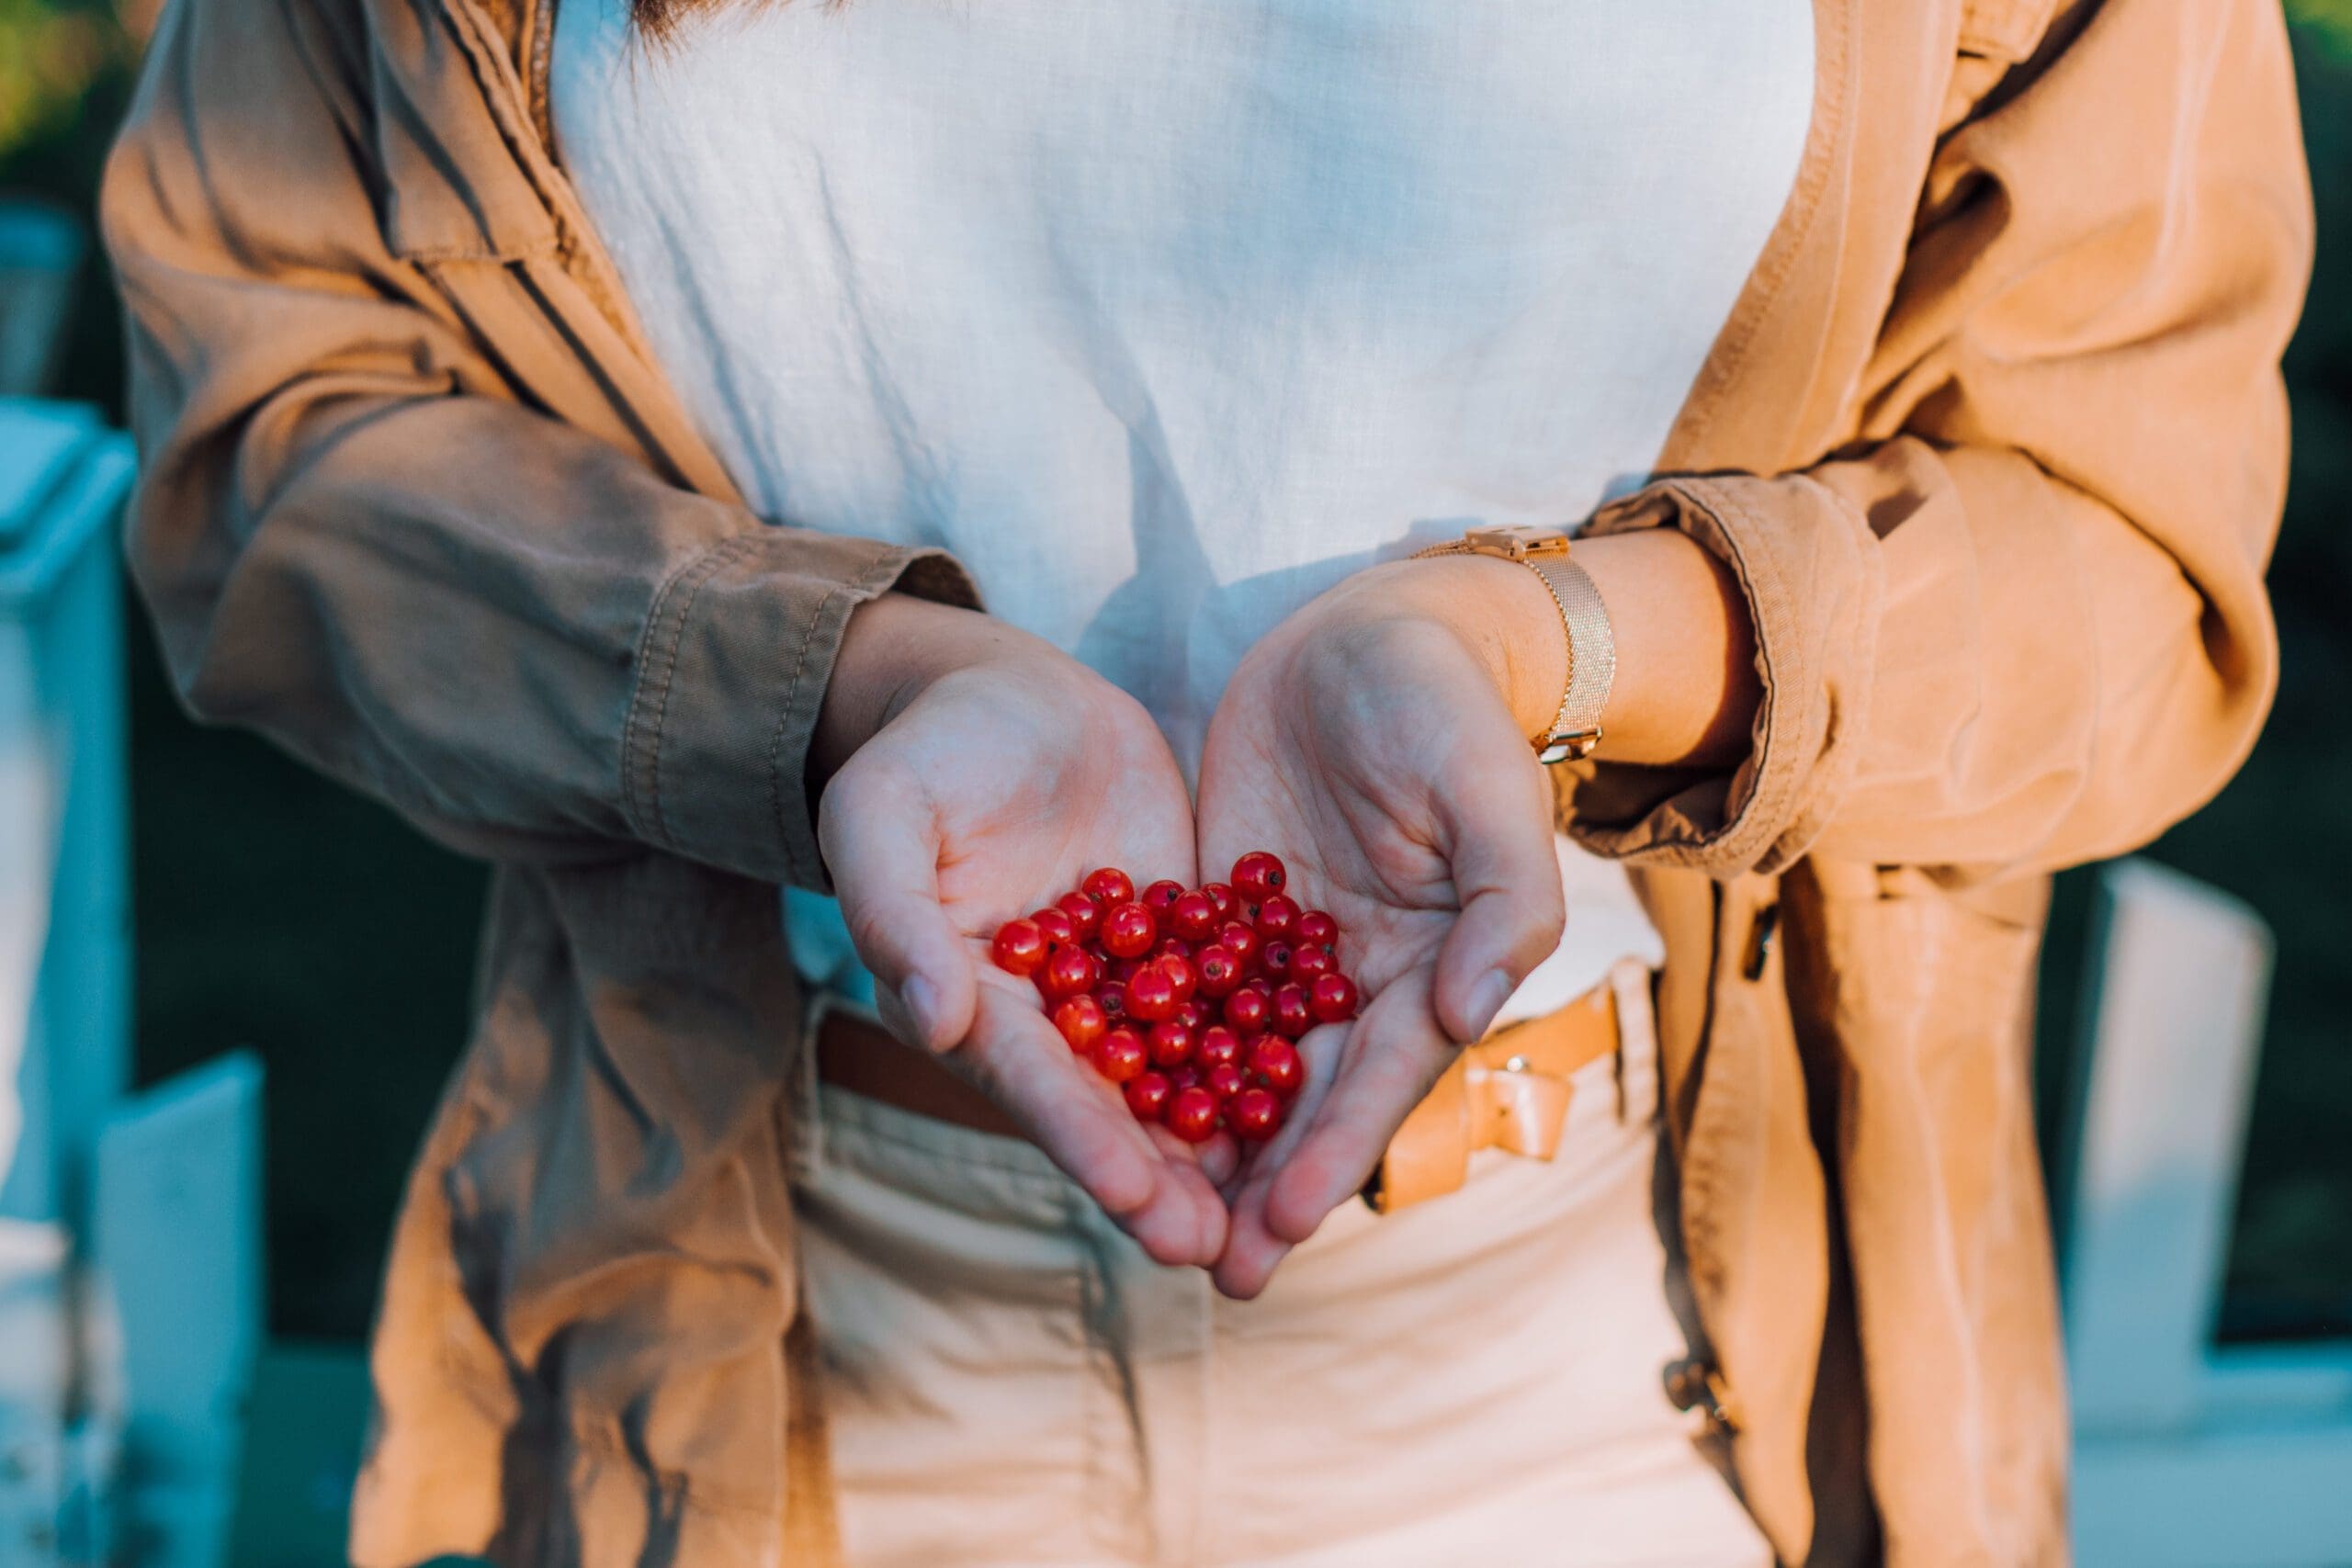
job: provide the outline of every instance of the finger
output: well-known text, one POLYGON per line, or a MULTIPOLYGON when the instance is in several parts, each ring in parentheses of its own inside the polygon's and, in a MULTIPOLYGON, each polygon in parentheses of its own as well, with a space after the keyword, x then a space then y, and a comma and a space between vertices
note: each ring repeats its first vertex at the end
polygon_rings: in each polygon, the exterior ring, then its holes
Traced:
POLYGON ((1247 1184, 1237 1199, 1228 1224, 1226 1246, 1212 1268, 1212 1280, 1220 1292, 1234 1300, 1251 1300, 1261 1292, 1292 1246, 1268 1230, 1263 1214, 1267 1179, 1260 1178, 1247 1184))
POLYGON ((1109 1214, 1133 1234, 1141 1225, 1165 1237, 1175 1222, 1159 1208, 1183 1213, 1192 1203, 1182 1189, 1170 1190, 1165 1177, 1170 1167, 1124 1104, 1073 1053, 1029 998, 1008 985, 979 985, 975 1024, 964 1046, 944 1058, 1008 1113, 1025 1134, 1109 1214))
POLYGON ((936 813, 917 789, 885 767, 856 768, 853 762, 827 788, 820 807, 819 838, 854 945, 878 985, 895 996, 917 1042, 934 1051, 948 1051, 973 1031, 977 1001, 977 976, 971 951, 941 907, 937 876, 939 844, 936 813))
POLYGON ((1358 1022, 1328 1093, 1293 1154, 1272 1174, 1265 1197, 1264 1223, 1271 1235, 1295 1245, 1307 1239, 1333 1209, 1361 1190, 1396 1130, 1457 1055, 1455 1046, 1440 1030, 1431 1012, 1430 969, 1410 970, 1377 996, 1358 1022))
POLYGON ((1157 1261, 1176 1266, 1210 1264, 1223 1248, 1226 1224, 1223 1201, 1189 1153, 1161 1128, 1148 1132, 1134 1120, 1123 1099, 1091 1073, 1035 1010, 1023 987, 990 981, 980 986, 977 1026, 965 1046, 945 1059, 999 1102, 1036 1145, 1157 1261), (1159 1147, 1154 1134, 1166 1136, 1169 1148, 1159 1147))
POLYGON ((1168 1179, 1190 1205, 1192 1229, 1182 1247, 1157 1248, 1150 1238, 1131 1231, 1156 1260, 1170 1265, 1208 1267, 1225 1250, 1228 1221, 1226 1201, 1197 1156, 1205 1146, 1184 1144, 1162 1125, 1148 1128, 1148 1134, 1168 1163, 1168 1179))
POLYGON ((1334 1079, 1338 1058, 1349 1032, 1345 1027, 1326 1027, 1312 1032, 1298 1043, 1306 1064, 1306 1079, 1276 1138, 1247 1156, 1231 1194, 1227 1243, 1212 1274, 1217 1289, 1231 1298, 1246 1301, 1259 1295, 1291 1248, 1291 1243, 1273 1235, 1265 1223, 1266 1196, 1272 1180, 1311 1127, 1334 1079))
POLYGON ((1220 1133, 1200 1145, 1185 1145, 1212 1188, 1222 1188, 1234 1175, 1241 1163, 1241 1150, 1237 1141, 1229 1134, 1220 1133))
POLYGON ((1442 848, 1448 859, 1461 910, 1440 952, 1435 980, 1435 1016, 1453 1041, 1467 1043, 1480 1039, 1512 992, 1559 944, 1565 919, 1564 892, 1555 852, 1550 788, 1538 765, 1514 758, 1511 765, 1467 767, 1440 788, 1437 805, 1442 848))

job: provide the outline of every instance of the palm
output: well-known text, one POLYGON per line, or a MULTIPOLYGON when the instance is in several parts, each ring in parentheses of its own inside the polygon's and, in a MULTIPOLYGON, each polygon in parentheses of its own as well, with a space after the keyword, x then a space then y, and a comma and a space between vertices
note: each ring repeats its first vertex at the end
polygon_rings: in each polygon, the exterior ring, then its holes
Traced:
MULTIPOLYGON (((1238 671, 1212 725, 1203 764, 1199 820, 1203 864, 1218 867, 1245 849, 1270 848, 1286 860, 1301 899, 1329 908, 1344 930, 1340 957, 1370 999, 1352 1024, 1317 1031, 1305 1043, 1312 1082, 1283 1135, 1254 1157, 1234 1190, 1231 1240, 1218 1269, 1220 1283, 1238 1295, 1255 1293, 1283 1252, 1359 1186, 1388 1137, 1452 1057, 1454 1039, 1483 1023, 1464 1023, 1471 976, 1452 973, 1440 984, 1467 903, 1482 894, 1528 893, 1498 887, 1487 868, 1498 846, 1522 860, 1533 843, 1549 875, 1548 818, 1540 775, 1480 667, 1450 637, 1424 626, 1385 623, 1329 641, 1312 620, 1278 628, 1238 671)), ((1556 878, 1532 895, 1556 900, 1556 878)))
POLYGON ((1082 737, 1073 752, 1040 766, 1062 737, 1040 732, 1019 713, 966 708, 958 726, 973 728, 951 739, 925 739, 921 765, 936 781, 942 830, 936 868, 941 905, 960 933, 984 942, 1004 920, 1049 902, 1100 866, 1116 865, 1147 876, 1188 874, 1194 858, 1190 800, 1165 744, 1147 722, 1082 737))
POLYGON ((996 670, 944 678, 854 757, 828 789, 821 822, 831 861, 887 868, 840 881, 854 941, 876 974, 881 1002, 910 1034, 943 1051, 943 1062, 982 1089, 1161 1261, 1208 1263, 1224 1243, 1224 1207, 1203 1170, 1230 1170, 1229 1140, 1197 1150, 1135 1122, 1117 1093, 1070 1051, 1041 1010, 1031 983, 999 971, 989 959, 989 942, 1001 923, 1043 904, 1100 865, 1120 865, 1140 878, 1190 875, 1194 861, 1191 804, 1172 759, 1143 712, 1100 683, 1049 666, 1035 684, 996 670), (919 1003, 891 983, 908 973, 947 977, 951 994, 919 1003))
POLYGON ((1368 993, 1378 994, 1408 969, 1432 961, 1457 909, 1447 863, 1419 839, 1388 779, 1357 777, 1352 757, 1329 755, 1325 733, 1290 734, 1266 716, 1219 719, 1212 767, 1204 766, 1202 831, 1204 865, 1225 864, 1226 852, 1278 846, 1303 902, 1325 908, 1339 919, 1346 935, 1343 959, 1368 993), (1318 788, 1293 788, 1296 779, 1317 779, 1318 788))

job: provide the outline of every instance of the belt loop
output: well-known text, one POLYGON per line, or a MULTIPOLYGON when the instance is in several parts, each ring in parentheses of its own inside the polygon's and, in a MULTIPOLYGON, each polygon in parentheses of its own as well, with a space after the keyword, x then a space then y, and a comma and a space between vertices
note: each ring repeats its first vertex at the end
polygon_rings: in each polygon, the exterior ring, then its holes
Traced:
POLYGON ((841 1001, 829 988, 812 985, 804 995, 798 1057, 790 1077, 786 1100, 790 1122, 787 1146, 796 1177, 807 1177, 822 1168, 827 1162, 819 1064, 821 1032, 829 1016, 841 1001))
POLYGON ((1780 906, 1776 899, 1755 912, 1742 968, 1742 976, 1750 983, 1761 979, 1770 960, 1780 921, 1780 906))
POLYGON ((1659 1076, 1652 990, 1655 971, 1640 958, 1628 955, 1614 962, 1606 981, 1611 990, 1617 1025, 1616 1078, 1621 1125, 1635 1114, 1634 1084, 1644 1081, 1651 1085, 1650 1105, 1638 1112, 1645 1118, 1654 1113, 1659 1076))

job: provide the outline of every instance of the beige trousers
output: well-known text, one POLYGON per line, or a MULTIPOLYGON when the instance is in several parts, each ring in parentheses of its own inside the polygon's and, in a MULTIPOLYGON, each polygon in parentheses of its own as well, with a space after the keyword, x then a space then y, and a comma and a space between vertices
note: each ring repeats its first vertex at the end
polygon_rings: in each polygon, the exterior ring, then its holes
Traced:
POLYGON ((1771 1560, 1696 1422, 1664 1397, 1663 1371, 1690 1353, 1679 1265, 1661 1237, 1656 1067, 1645 999, 1638 999, 1622 1053, 1580 1073, 1560 1154, 1552 1163, 1482 1152, 1463 1190, 1383 1218, 1352 1202, 1336 1213, 1252 1303, 1219 1298, 1203 1273, 1154 1265, 1032 1146, 938 1122, 812 1082, 796 1187, 808 1291, 820 1346, 847 1555, 855 1568, 1168 1564, 1272 1568, 1396 1568, 1469 1564, 1764 1565, 1771 1560))

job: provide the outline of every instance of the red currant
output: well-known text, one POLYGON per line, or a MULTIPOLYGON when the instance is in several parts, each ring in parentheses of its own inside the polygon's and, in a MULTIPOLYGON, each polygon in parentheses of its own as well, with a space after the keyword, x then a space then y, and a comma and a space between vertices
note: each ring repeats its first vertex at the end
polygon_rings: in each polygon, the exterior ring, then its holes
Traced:
POLYGON ((1070 919, 1075 938, 1079 942, 1091 942, 1100 927, 1103 908, 1084 893, 1072 891, 1057 901, 1057 905, 1070 919))
POLYGON ((1227 1119, 1235 1135, 1242 1140, 1261 1141, 1271 1138, 1280 1128, 1283 1119, 1282 1104, 1273 1094, 1262 1088, 1244 1088, 1235 1095, 1227 1108, 1227 1119))
POLYGON ((1191 943, 1177 936, 1170 936, 1161 940, 1154 950, 1153 956, 1157 958, 1172 956, 1180 958, 1190 959, 1193 950, 1191 943))
POLYGON ((1147 1070, 1128 1082, 1123 1091, 1131 1112, 1138 1121, 1152 1122, 1159 1120, 1173 1091, 1173 1087, 1167 1077, 1158 1072, 1147 1070))
POLYGON ((1144 1043, 1131 1029, 1120 1028, 1106 1032, 1093 1048, 1092 1060, 1097 1072, 1114 1084, 1126 1084, 1139 1077, 1147 1069, 1148 1055, 1144 1043))
POLYGON ((1230 952, 1244 973, 1249 970, 1263 943, 1252 926, 1235 920, 1225 923, 1217 933, 1216 944, 1230 952))
POLYGON ((1213 1026, 1201 1032, 1193 1050, 1193 1057, 1204 1071, 1221 1065, 1239 1065, 1243 1058, 1241 1040, 1230 1028, 1213 1026))
POLYGON ((1354 1016, 1358 1002, 1358 991, 1354 983, 1343 974, 1334 972, 1319 976, 1313 981, 1309 1005, 1317 1020, 1325 1022, 1337 1022, 1354 1016))
POLYGON ((1040 989, 1048 998, 1057 999, 1091 991, 1102 978, 1099 962, 1084 948, 1071 944, 1057 946, 1036 978, 1040 989))
POLYGON ((1171 902, 1169 911, 1170 926, 1177 935, 1192 942, 1206 940, 1219 924, 1217 908, 1214 901, 1204 891, 1193 890, 1181 895, 1171 902))
POLYGON ((1260 903, 1254 924, 1259 935, 1269 940, 1288 939, 1301 912, 1295 901, 1281 894, 1272 894, 1260 903))
POLYGON ((1166 1106, 1164 1114, 1165 1125, 1181 1140, 1196 1144, 1207 1141, 1216 1132, 1219 1110, 1218 1098, 1204 1087, 1189 1086, 1176 1089, 1166 1106))
MULTIPOLYGON (((1223 1012, 1224 1021, 1229 1028, 1245 1035, 1261 1032, 1267 1025, 1272 1011, 1269 998, 1263 992, 1246 987, 1235 991, 1225 999, 1223 1012)), ((1131 1012, 1134 1005, 1132 994, 1129 1000, 1131 1012)))
POLYGON ((1158 1022, 1170 1017, 1178 1004, 1174 983, 1162 966, 1155 964, 1139 969, 1126 984, 1125 1010, 1129 1017, 1147 1022, 1158 1022))
POLYGON ((1295 943, 1300 946, 1316 946, 1329 949, 1335 946, 1339 936, 1339 926, 1335 918, 1326 911, 1312 908, 1302 913, 1295 924, 1291 934, 1295 943))
POLYGON ((1141 901, 1157 913, 1164 912, 1184 890, 1182 885, 1171 880, 1162 879, 1148 886, 1141 894, 1141 901))
POLYGON ((1198 1087, 1201 1082, 1201 1074, 1197 1065, 1189 1063, 1170 1070, 1166 1075, 1174 1089, 1179 1090, 1198 1087))
POLYGON ((1046 907, 1032 913, 1027 919, 1038 927, 1049 944, 1057 946, 1073 943, 1079 940, 1075 925, 1069 915, 1057 907, 1046 907))
POLYGON ((1100 939, 1105 951, 1119 958, 1136 958, 1148 950, 1158 934, 1157 920, 1147 907, 1137 902, 1124 901, 1111 907, 1102 918, 1100 939))
POLYGON ((1123 981, 1114 978, 1100 983, 1092 995, 1110 1021, 1114 1023, 1125 1018, 1125 987, 1123 981))
POLYGON ((1110 1027, 1110 1012, 1095 996, 1074 995, 1062 1001, 1054 1010, 1053 1022, 1074 1052, 1088 1052, 1110 1027))
POLYGON ((1173 1018, 1151 1025, 1147 1043, 1153 1066, 1163 1068, 1178 1066, 1193 1057, 1194 1051, 1194 1035, 1193 1031, 1173 1018))
POLYGON ((1019 976, 1030 976, 1045 962, 1050 946, 1049 941, 1035 921, 1023 918, 1006 922, 996 933, 992 946, 993 960, 1000 968, 1019 976))
POLYGON ((1211 945, 1200 950, 1193 962, 1200 993, 1211 998, 1222 998, 1230 994, 1241 981, 1241 965, 1226 948, 1211 945))
POLYGON ((1080 890, 1106 909, 1135 899, 1135 886, 1127 874, 1116 868, 1105 867, 1097 870, 1089 874, 1080 885, 1080 890))
POLYGON ((1260 950, 1260 970, 1262 975, 1278 982, 1288 977, 1295 952, 1287 941, 1278 940, 1267 940, 1260 950))
POLYGON ((1287 873, 1281 860, 1271 852, 1261 851, 1243 854, 1234 864, 1230 881, 1237 894, 1245 900, 1262 900, 1268 896, 1281 892, 1287 881, 1287 873))
POLYGON ((1323 947, 1300 945, 1293 949, 1283 972, 1285 977, 1299 984, 1311 986, 1315 979, 1323 975, 1336 972, 1336 961, 1329 950, 1323 947))
POLYGON ((1316 1022, 1307 988, 1295 984, 1284 984, 1276 992, 1272 1005, 1275 1030, 1286 1038, 1296 1039, 1306 1032, 1316 1022))
POLYGON ((1247 1087, 1245 1075, 1238 1065, 1227 1062, 1207 1066, 1203 1075, 1203 1085, 1221 1102, 1230 1100, 1247 1087))
POLYGON ((1181 955, 1168 954, 1156 959, 1156 965, 1169 978, 1180 1005, 1189 1001, 1195 993, 1197 987, 1197 974, 1189 959, 1181 955))
POLYGON ((1304 1084, 1305 1071, 1304 1061, 1295 1046, 1279 1036, 1261 1036, 1250 1044, 1247 1061, 1247 1071, 1253 1080, 1285 1099, 1295 1094, 1304 1084))
POLYGON ((1170 1016, 1173 1021, 1181 1023, 1196 1033, 1208 1023, 1209 1018, 1208 1012, 1196 998, 1182 1001, 1170 1016))

